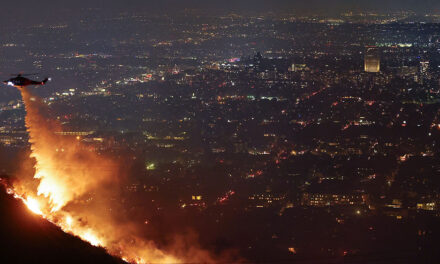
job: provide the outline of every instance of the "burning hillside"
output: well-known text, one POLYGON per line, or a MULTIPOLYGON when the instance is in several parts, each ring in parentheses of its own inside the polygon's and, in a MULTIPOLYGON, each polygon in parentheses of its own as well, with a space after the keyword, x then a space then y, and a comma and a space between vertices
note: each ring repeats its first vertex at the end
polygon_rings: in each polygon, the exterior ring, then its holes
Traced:
POLYGON ((29 177, 24 172, 7 192, 23 200, 30 210, 60 227, 64 231, 77 236, 95 246, 103 247, 111 254, 133 263, 177 263, 191 261, 214 262, 207 252, 198 249, 190 248, 177 244, 165 249, 159 249, 153 242, 138 236, 138 227, 117 213, 118 209, 108 203, 111 199, 119 199, 117 190, 114 186, 121 180, 118 163, 110 158, 99 154, 81 143, 79 139, 56 136, 55 132, 62 131, 61 125, 49 117, 46 106, 39 97, 35 96, 27 88, 22 88, 21 92, 26 110, 26 125, 29 135, 31 147, 31 157, 35 162, 33 175, 29 177))
POLYGON ((7 194, 0 184, 0 226, 0 263, 43 263, 47 264, 70 263, 90 263, 121 264, 125 262, 109 256, 104 249, 92 247, 87 243, 77 238, 62 232, 59 228, 27 210, 25 205, 7 194))

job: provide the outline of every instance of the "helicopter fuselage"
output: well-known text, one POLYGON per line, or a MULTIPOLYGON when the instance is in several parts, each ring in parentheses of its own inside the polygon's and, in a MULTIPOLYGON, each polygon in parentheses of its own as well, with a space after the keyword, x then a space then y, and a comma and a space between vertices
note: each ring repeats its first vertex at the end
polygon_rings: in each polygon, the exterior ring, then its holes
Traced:
POLYGON ((13 86, 18 88, 27 86, 32 85, 44 85, 49 79, 47 78, 42 81, 34 81, 19 75, 17 77, 4 81, 4 83, 10 86, 13 86))

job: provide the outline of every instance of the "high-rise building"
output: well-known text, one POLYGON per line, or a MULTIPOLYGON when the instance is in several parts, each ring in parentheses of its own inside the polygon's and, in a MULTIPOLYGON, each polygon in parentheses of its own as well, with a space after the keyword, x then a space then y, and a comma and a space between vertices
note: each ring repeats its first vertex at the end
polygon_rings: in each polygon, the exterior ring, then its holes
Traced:
POLYGON ((378 48, 374 46, 368 46, 366 48, 364 60, 364 66, 365 72, 369 72, 376 73, 380 71, 380 57, 378 48))
POLYGON ((429 67, 429 61, 421 61, 420 64, 420 72, 424 74, 425 73, 428 71, 429 67))

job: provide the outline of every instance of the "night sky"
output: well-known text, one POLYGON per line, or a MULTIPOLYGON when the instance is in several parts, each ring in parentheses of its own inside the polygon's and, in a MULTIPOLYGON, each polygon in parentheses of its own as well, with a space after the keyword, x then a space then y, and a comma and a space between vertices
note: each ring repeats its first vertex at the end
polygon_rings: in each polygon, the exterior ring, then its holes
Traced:
MULTIPOLYGON (((6 3, 2 3, 4 9, 13 9, 20 8, 15 12, 9 12, 8 14, 22 12, 63 9, 72 9, 72 12, 75 8, 92 7, 107 8, 112 11, 136 9, 155 10, 159 9, 165 12, 187 8, 198 8, 220 10, 246 10, 250 11, 273 10, 287 10, 300 13, 305 12, 315 12, 327 14, 332 14, 347 10, 363 11, 361 10, 381 11, 385 12, 389 11, 410 10, 422 12, 430 11, 435 12, 440 10, 440 1, 434 0, 371 0, 367 1, 353 0, 308 0, 310 1, 296 0, 224 0, 220 1, 214 0, 164 0, 160 1, 154 0, 128 0, 124 1, 120 0, 115 1, 101 0, 54 1, 50 0, 35 1, 29 0, 22 0, 6 3)), ((43 12, 39 15, 51 15, 43 12)))

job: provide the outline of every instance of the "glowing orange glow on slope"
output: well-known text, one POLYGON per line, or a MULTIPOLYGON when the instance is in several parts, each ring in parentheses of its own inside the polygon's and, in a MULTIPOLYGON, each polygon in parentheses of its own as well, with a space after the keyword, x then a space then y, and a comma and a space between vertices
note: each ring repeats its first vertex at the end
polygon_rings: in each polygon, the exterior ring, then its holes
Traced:
POLYGON ((25 200, 23 200, 26 205, 30 211, 31 210, 34 213, 39 215, 43 215, 43 213, 40 208, 38 201, 33 198, 28 198, 25 200))
POLYGON ((90 231, 88 232, 87 232, 82 235, 83 239, 87 241, 91 244, 95 246, 99 246, 103 243, 90 231))
MULTIPOLYGON (((128 222, 120 222, 117 217, 108 213, 102 207, 110 206, 108 196, 108 188, 118 182, 118 164, 112 160, 94 152, 75 138, 57 136, 55 132, 62 131, 62 127, 56 122, 50 120, 46 105, 37 97, 32 95, 25 87, 21 91, 26 110, 26 125, 29 135, 31 146, 31 156, 35 161, 35 173, 32 178, 25 178, 14 184, 12 194, 24 202, 30 210, 57 225, 65 231, 79 237, 93 245, 103 247, 111 254, 123 258, 132 263, 182 263, 181 258, 168 254, 157 248, 153 242, 138 237, 137 229, 128 222), (97 199, 105 205, 88 203, 92 198, 97 199), (34 189, 37 182, 38 187, 34 189)), ((193 261, 213 262, 204 251, 197 251, 198 258, 193 261)))

